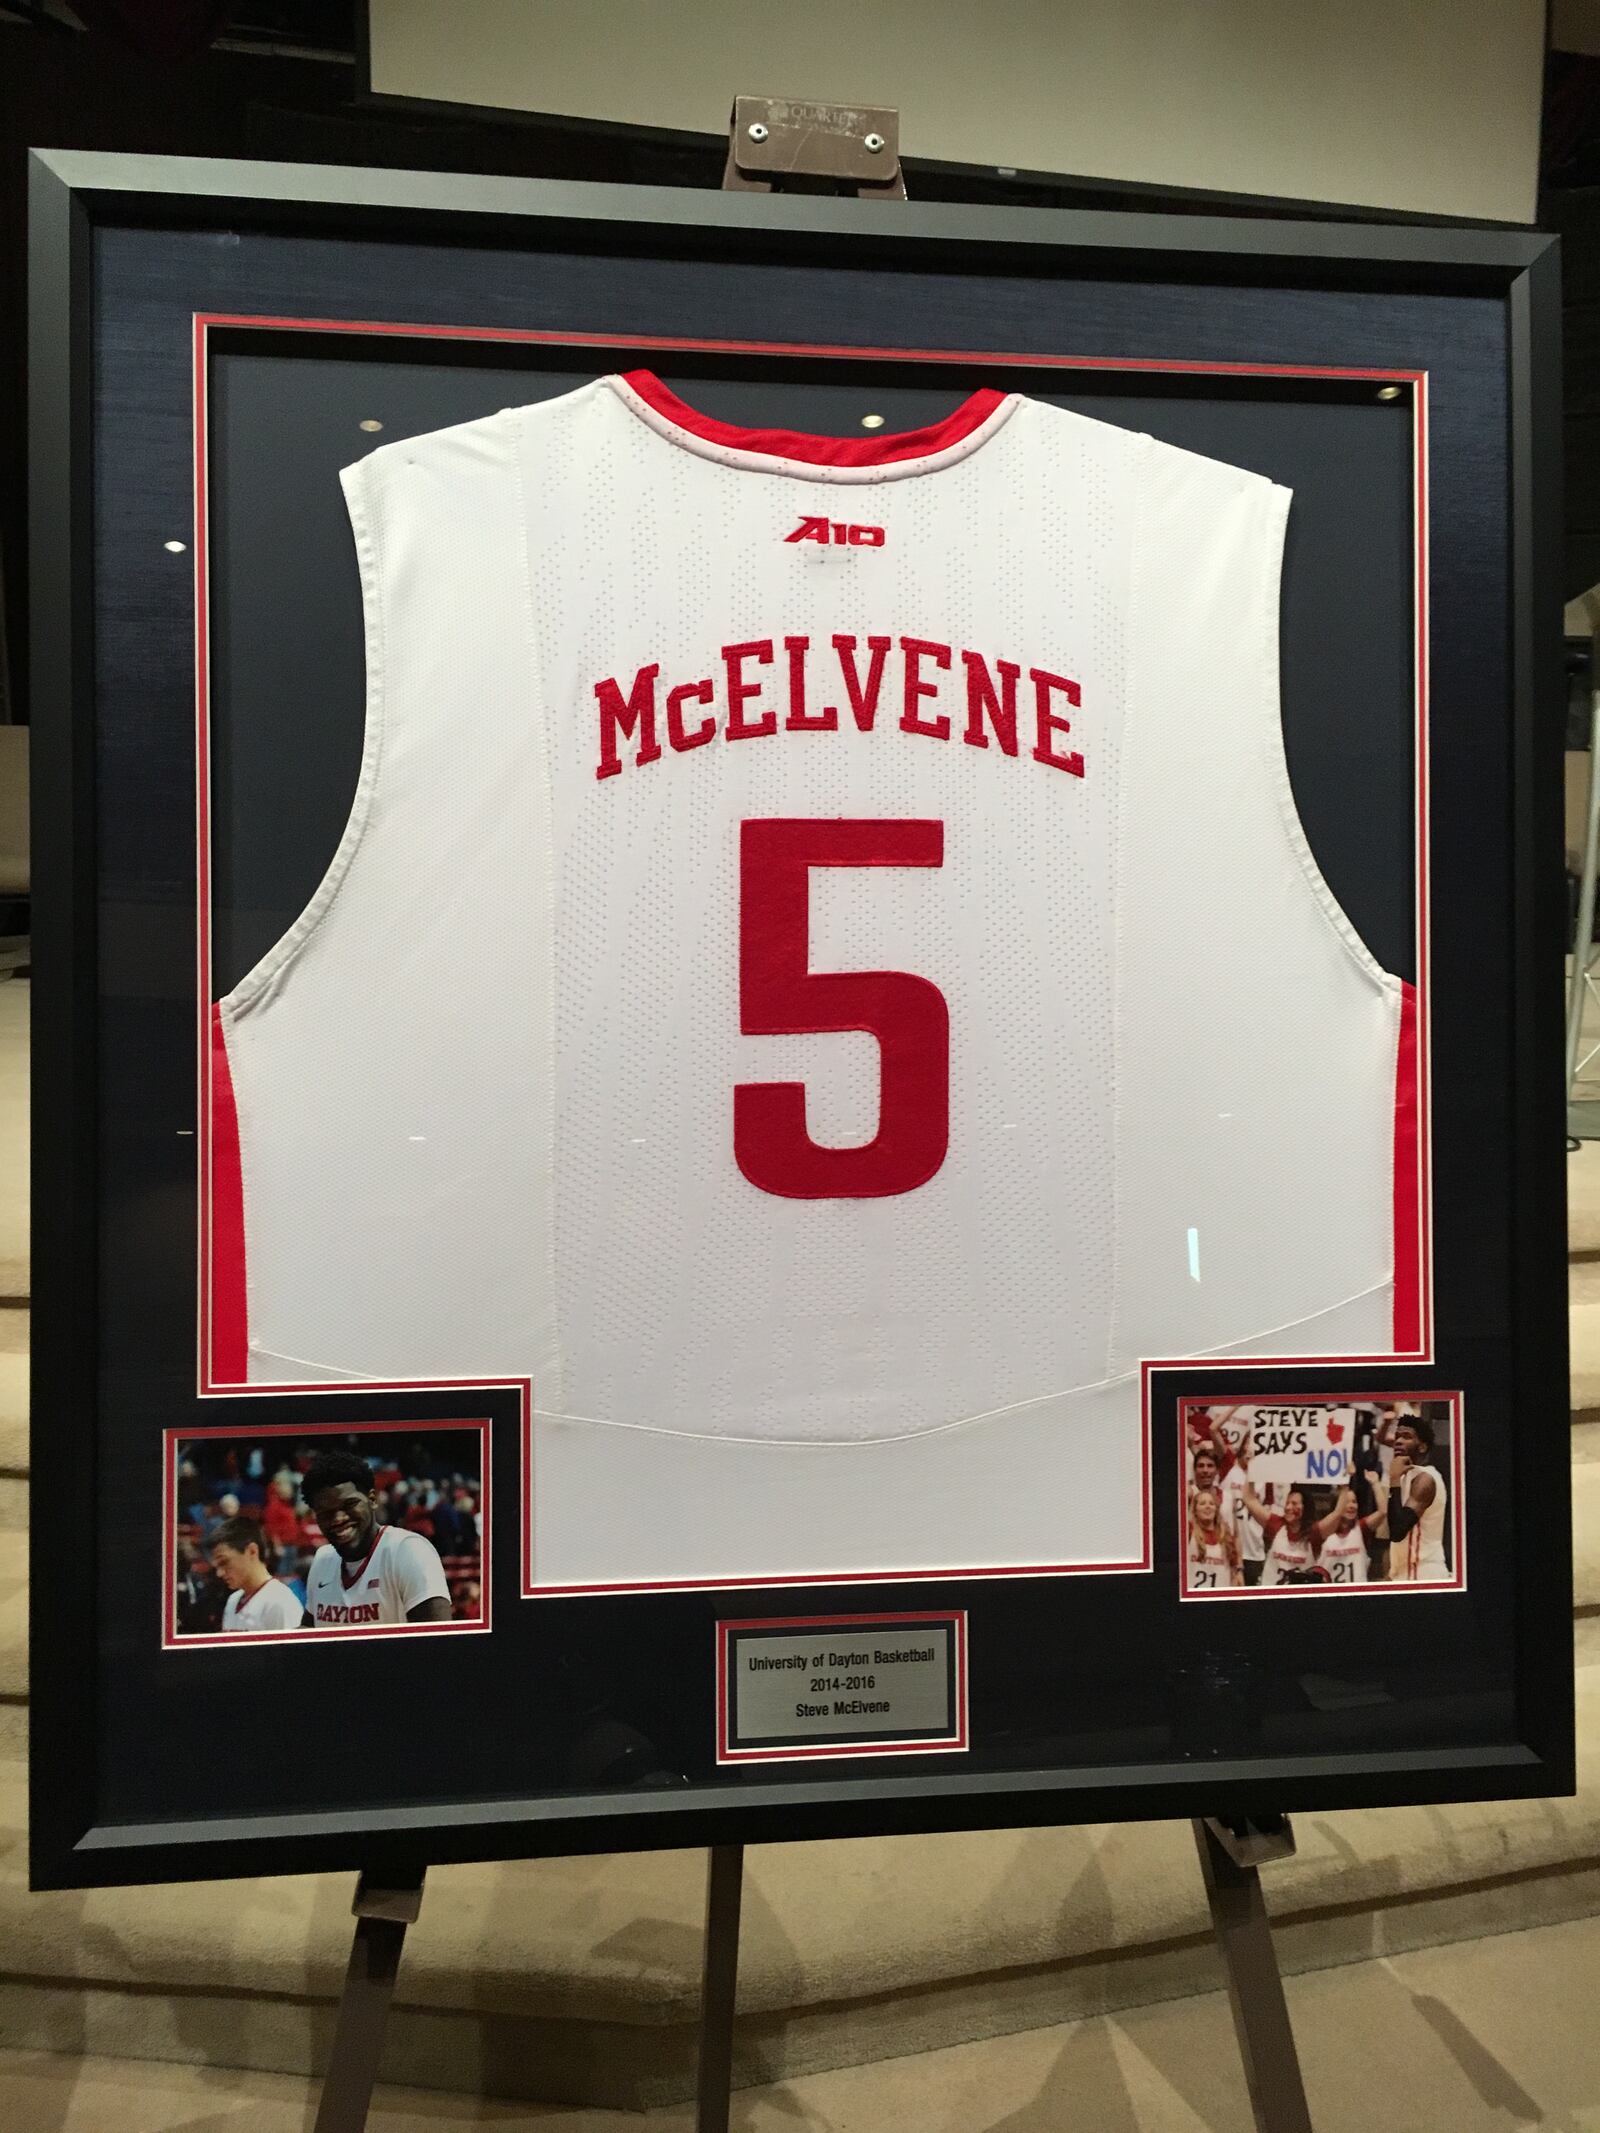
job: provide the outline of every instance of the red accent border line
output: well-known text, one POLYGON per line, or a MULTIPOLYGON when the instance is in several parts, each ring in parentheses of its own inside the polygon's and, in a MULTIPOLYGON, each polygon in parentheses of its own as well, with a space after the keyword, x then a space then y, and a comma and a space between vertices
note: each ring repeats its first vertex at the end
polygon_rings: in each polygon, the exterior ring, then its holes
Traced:
POLYGON ((1282 376, 1415 383, 1427 374, 1410 368, 1224 362, 1197 359, 1123 358, 993 350, 929 349, 852 344, 813 343, 543 329, 444 326, 400 321, 368 321, 251 314, 196 313, 196 327, 375 335, 420 339, 612 349, 643 349, 743 355, 757 354, 868 361, 896 360, 921 363, 1144 372, 1157 374, 1282 376))
POLYGON ((486 1416, 419 1421, 407 1417, 362 1421, 203 1425, 171 1428, 163 1431, 163 1571, 162 1651, 240 1650, 286 1644, 336 1646, 346 1642, 389 1638, 490 1633, 492 1629, 492 1419, 486 1416), (177 1626, 177 1469, 181 1445, 203 1440, 294 1438, 322 1435, 357 1436, 401 1429, 423 1437, 435 1431, 474 1432, 479 1436, 480 1500, 479 1578, 482 1607, 481 1617, 457 1621, 347 1628, 321 1636, 304 1628, 242 1635, 234 1633, 180 1633, 177 1626))
POLYGON ((1429 1583, 1376 1581, 1345 1585, 1245 1586, 1214 1590, 1190 1589, 1187 1577, 1188 1505, 1186 1414, 1192 1406, 1218 1404, 1216 1395, 1180 1397, 1176 1402, 1178 1447, 1177 1457, 1178 1567, 1180 1603, 1262 1599, 1326 1599, 1378 1594, 1429 1596, 1466 1591, 1466 1458, 1463 1392, 1414 1387, 1401 1391, 1300 1394, 1295 1392, 1266 1396, 1284 1405, 1345 1407, 1364 1405, 1447 1403, 1451 1411, 1450 1513, 1454 1568, 1452 1578, 1429 1583))
POLYGON ((969 1748, 968 1616, 966 1610, 911 1610, 880 1613, 727 1619, 716 1623, 716 1764, 851 1758, 891 1754, 901 1756, 965 1751, 969 1748), (731 1701, 729 1689, 729 1653, 733 1637, 741 1632, 896 1625, 922 1622, 948 1624, 954 1632, 954 1705, 952 1733, 930 1739, 888 1740, 859 1744, 823 1743, 808 1745, 801 1741, 783 1748, 742 1749, 731 1746, 731 1701))
POLYGON ((511 1380, 523 1388, 522 1597, 530 1598, 593 1594, 1036 1576, 1125 1574, 1152 1570, 1150 1371, 1159 1368, 1272 1369, 1431 1361, 1432 1333, 1428 912, 1427 372, 1413 368, 1263 363, 860 345, 366 321, 217 312, 193 317, 193 376, 195 504, 198 1078, 200 1222, 198 1228, 198 1394, 202 1399, 223 1394, 344 1391, 368 1394, 498 1386, 507 1380, 368 1381, 257 1386, 212 1382, 215 1301, 211 1290, 212 1106, 208 1065, 211 996, 209 731, 207 367, 210 330, 275 331, 511 345, 789 357, 845 362, 895 361, 930 365, 1162 375, 1318 378, 1407 385, 1412 396, 1415 581, 1415 879, 1418 1019, 1417 1105, 1421 1336, 1416 1355, 1150 1359, 1141 1364, 1141 1555, 1138 1561, 646 1581, 541 1585, 535 1582, 532 1558, 532 1400, 528 1380, 511 1380))

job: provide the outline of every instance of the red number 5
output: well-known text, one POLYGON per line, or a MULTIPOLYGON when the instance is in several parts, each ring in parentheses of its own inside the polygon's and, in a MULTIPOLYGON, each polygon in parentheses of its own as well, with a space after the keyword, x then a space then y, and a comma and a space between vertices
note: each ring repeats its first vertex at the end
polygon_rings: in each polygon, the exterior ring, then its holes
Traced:
POLYGON ((862 1198, 901 1194, 921 1186, 939 1170, 948 1148, 949 1020, 945 996, 923 977, 897 972, 813 973, 809 967, 809 868, 814 867, 941 867, 944 824, 926 820, 747 820, 741 825, 740 932, 741 1028, 745 1034, 794 1034, 859 1030, 876 1037, 882 1058, 878 1134, 862 1147, 829 1147, 814 1142, 807 1129, 805 1084, 797 1082, 744 1083, 734 1089, 734 1149, 740 1170, 758 1188, 776 1195, 805 1198, 862 1198))

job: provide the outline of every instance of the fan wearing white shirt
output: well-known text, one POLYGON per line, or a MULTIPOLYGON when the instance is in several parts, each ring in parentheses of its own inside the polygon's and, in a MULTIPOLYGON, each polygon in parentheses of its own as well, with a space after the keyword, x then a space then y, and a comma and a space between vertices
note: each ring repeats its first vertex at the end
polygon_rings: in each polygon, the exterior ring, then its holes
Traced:
POLYGON ((1239 1438, 1233 1461, 1222 1475, 1219 1486, 1223 1524, 1232 1532, 1237 1544, 1245 1583, 1253 1587, 1263 1578, 1266 1544, 1261 1524, 1250 1515, 1245 1499, 1251 1492, 1249 1469, 1254 1447, 1252 1430, 1246 1430, 1239 1438))
POLYGON ((206 1549, 214 1572, 229 1591, 221 1624, 225 1633, 268 1633, 299 1630, 304 1612, 300 1600, 286 1583, 271 1575, 261 1555, 261 1528, 253 1521, 242 1516, 225 1519, 207 1538, 206 1549))

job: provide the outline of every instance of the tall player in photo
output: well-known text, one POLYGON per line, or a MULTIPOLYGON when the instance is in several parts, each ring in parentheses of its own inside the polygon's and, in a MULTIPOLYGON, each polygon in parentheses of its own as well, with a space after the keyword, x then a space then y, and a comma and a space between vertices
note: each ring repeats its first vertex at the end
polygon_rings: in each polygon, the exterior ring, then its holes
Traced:
POLYGON ((225 1519, 210 1534, 205 1547, 215 1574, 228 1589, 221 1627, 225 1633, 269 1633, 299 1630, 303 1619, 302 1603, 290 1586, 270 1573, 263 1558, 261 1526, 249 1518, 238 1516, 225 1519))
POLYGON ((379 1522, 376 1489, 368 1462, 353 1452, 334 1450, 317 1457, 302 1477, 302 1495, 325 1538, 309 1569, 303 1627, 334 1630, 382 1625, 446 1623, 453 1618, 449 1587, 439 1554, 425 1535, 379 1522))
POLYGON ((1379 1523, 1375 1529, 1389 1541, 1388 1579, 1392 1583, 1445 1583, 1452 1576, 1445 1548, 1448 1484, 1435 1462, 1435 1436, 1433 1422, 1423 1414, 1405 1414, 1397 1420, 1379 1523))

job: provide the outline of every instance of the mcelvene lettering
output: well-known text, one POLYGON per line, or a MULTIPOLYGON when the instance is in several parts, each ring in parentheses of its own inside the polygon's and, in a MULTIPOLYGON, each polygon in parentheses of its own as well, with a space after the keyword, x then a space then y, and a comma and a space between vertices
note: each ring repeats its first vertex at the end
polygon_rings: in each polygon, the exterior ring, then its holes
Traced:
POLYGON ((899 711, 888 713, 902 732, 948 743, 959 728, 962 744, 1014 757, 1030 737, 1032 760, 1082 779, 1085 756, 1062 745, 1082 700, 1078 682, 1038 666, 1023 667, 1017 662, 910 636, 868 635, 837 634, 814 648, 810 636, 794 634, 721 646, 711 675, 666 684, 659 662, 640 667, 626 687, 614 676, 593 685, 598 714, 598 780, 623 771, 622 743, 634 742, 633 764, 641 768, 662 758, 663 740, 677 754, 715 743, 770 737, 784 732, 839 732, 844 726, 841 702, 859 733, 874 732, 887 681, 899 711), (759 670, 780 666, 782 681, 759 670))

